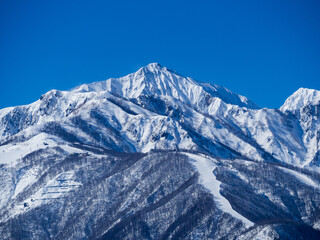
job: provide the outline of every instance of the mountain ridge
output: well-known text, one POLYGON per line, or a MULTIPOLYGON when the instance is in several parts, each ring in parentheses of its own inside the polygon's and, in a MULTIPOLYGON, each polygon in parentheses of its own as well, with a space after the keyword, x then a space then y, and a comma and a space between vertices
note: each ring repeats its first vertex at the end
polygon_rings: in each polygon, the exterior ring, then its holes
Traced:
MULTIPOLYGON (((74 125, 77 120, 72 120, 73 115, 94 123, 96 129, 101 127, 94 118, 87 119, 86 113, 90 115, 95 115, 103 109, 115 111, 121 110, 125 115, 116 117, 118 123, 114 122, 114 117, 119 114, 115 112, 108 117, 108 121, 113 130, 113 137, 122 135, 124 140, 132 143, 138 151, 148 151, 154 148, 158 149, 170 145, 169 149, 186 148, 204 148, 212 154, 217 150, 209 144, 227 146, 240 155, 259 160, 263 159, 262 155, 266 154, 276 161, 284 161, 291 164, 306 165, 318 161, 315 157, 319 151, 313 131, 308 131, 311 125, 316 129, 320 129, 317 121, 307 121, 302 124, 272 109, 261 109, 245 97, 233 93, 226 88, 211 84, 200 83, 190 78, 185 78, 176 74, 157 63, 152 63, 135 72, 118 79, 112 78, 105 81, 82 85, 70 91, 52 90, 41 96, 39 100, 31 104, 0 110, 0 142, 4 143, 11 138, 36 134, 31 129, 31 134, 26 130, 30 127, 40 125, 44 126, 53 121, 66 122, 67 126, 75 131, 78 127, 74 125), (121 133, 116 129, 120 119, 124 117, 134 122, 141 121, 139 116, 131 116, 142 114, 153 122, 151 126, 166 116, 173 121, 167 121, 158 134, 171 135, 157 147, 159 141, 152 141, 144 146, 145 139, 156 138, 149 133, 146 137, 148 130, 142 126, 141 132, 137 137, 126 131, 121 133), (296 126, 292 129, 278 124, 285 121, 291 122, 296 126), (207 146, 199 145, 200 139, 210 139, 207 146), (301 138, 299 131, 301 126, 306 134, 301 138), (230 134, 230 139, 225 139, 224 134, 230 134), (287 143, 285 139, 289 137, 291 140, 287 143), (170 133, 165 133, 168 126, 170 133), (186 119, 187 114, 192 118, 186 119), (22 131, 27 131, 26 135, 22 131), (150 84, 146 84, 149 80, 150 84)), ((316 93, 316 90, 301 89, 288 98, 287 102, 303 91, 316 93)), ((286 102, 280 110, 286 115, 286 102)), ((36 132, 42 131, 41 127, 36 132)))
POLYGON ((191 78, 183 76, 157 63, 152 63, 144 67, 140 68, 137 72, 129 74, 121 78, 111 78, 107 80, 88 84, 80 85, 71 91, 84 91, 82 92, 91 91, 108 91, 119 95, 120 96, 130 98, 134 98, 138 97, 140 93, 148 94, 168 96, 172 96, 180 100, 188 102, 186 103, 196 104, 197 98, 201 98, 200 94, 210 93, 213 97, 215 92, 223 91, 220 96, 226 103, 237 104, 251 108, 259 108, 255 104, 243 96, 236 94, 225 88, 217 85, 207 84, 202 84, 191 78), (229 100, 232 98, 237 100, 233 102, 229 100), (119 93, 119 89, 123 90, 119 93))

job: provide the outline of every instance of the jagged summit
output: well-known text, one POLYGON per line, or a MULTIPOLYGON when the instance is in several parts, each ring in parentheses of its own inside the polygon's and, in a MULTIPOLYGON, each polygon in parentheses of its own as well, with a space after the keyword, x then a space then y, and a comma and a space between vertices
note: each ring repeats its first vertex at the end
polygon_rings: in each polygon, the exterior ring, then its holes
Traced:
POLYGON ((160 70, 162 67, 159 63, 155 62, 151 63, 150 63, 146 66, 142 68, 146 68, 151 69, 156 69, 160 70))
POLYGON ((197 82, 197 81, 191 78, 182 76, 179 74, 165 67, 163 67, 158 63, 151 63, 146 66, 141 68, 136 72, 120 78, 111 78, 104 81, 81 85, 73 90, 73 92, 96 92, 107 91, 111 93, 128 99, 137 98, 142 95, 153 96, 165 96, 174 98, 185 103, 199 107, 204 100, 209 97, 217 97, 226 103, 254 109, 259 108, 258 106, 248 99, 246 97, 236 94, 225 88, 217 85, 197 82))
POLYGON ((305 106, 310 105, 316 105, 320 104, 320 91, 313 89, 304 88, 300 88, 289 97, 287 99, 283 105, 281 106, 280 110, 284 112, 289 111, 293 112, 294 111, 300 109, 305 106))

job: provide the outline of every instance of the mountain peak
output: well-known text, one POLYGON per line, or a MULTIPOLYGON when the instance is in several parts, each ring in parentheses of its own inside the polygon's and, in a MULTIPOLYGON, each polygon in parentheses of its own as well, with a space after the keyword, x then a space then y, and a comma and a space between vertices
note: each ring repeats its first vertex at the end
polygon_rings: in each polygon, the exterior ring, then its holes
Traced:
POLYGON ((159 63, 155 62, 154 63, 150 63, 146 66, 142 68, 152 69, 156 69, 158 70, 162 69, 162 67, 159 63))
POLYGON ((151 63, 146 66, 141 68, 136 72, 120 78, 111 78, 104 81, 81 85, 73 90, 75 92, 96 92, 107 91, 113 94, 127 99, 138 98, 142 95, 153 96, 163 96, 170 97, 191 105, 198 107, 209 97, 218 97, 226 103, 241 106, 239 107, 255 108, 259 107, 245 97, 234 93, 227 89, 216 85, 208 84, 204 84, 196 81, 191 78, 183 76, 165 67, 163 67, 158 63, 151 63))
POLYGON ((282 112, 291 111, 291 112, 302 108, 303 107, 309 105, 316 105, 320 103, 320 91, 313 89, 303 88, 299 88, 299 89, 286 99, 285 103, 282 105, 280 109, 282 112))
POLYGON ((131 74, 140 74, 144 75, 146 73, 151 73, 158 74, 160 72, 167 70, 167 68, 163 67, 158 63, 154 62, 155 63, 149 63, 149 64, 145 66, 140 68, 137 72, 131 74))

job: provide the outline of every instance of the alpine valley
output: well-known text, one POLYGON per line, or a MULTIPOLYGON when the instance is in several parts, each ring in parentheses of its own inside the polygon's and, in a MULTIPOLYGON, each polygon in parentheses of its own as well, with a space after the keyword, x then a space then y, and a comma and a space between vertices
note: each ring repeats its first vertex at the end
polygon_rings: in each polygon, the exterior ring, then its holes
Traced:
POLYGON ((28 105, 0 109, 0 239, 6 239, 221 239, 320 239, 320 91, 300 88, 288 98, 280 109, 260 108, 250 100, 223 87, 209 83, 202 83, 181 75, 156 63, 152 63, 122 78, 112 78, 105 81, 81 85, 69 91, 52 90, 41 96, 39 100, 28 105))

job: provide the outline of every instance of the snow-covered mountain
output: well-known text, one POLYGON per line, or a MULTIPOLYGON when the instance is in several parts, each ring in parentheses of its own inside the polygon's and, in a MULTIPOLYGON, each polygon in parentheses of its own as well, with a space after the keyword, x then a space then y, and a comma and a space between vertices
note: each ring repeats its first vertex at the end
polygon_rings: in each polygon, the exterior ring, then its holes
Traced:
POLYGON ((41 96, 39 100, 28 105, 0 109, 0 165, 2 169, 0 196, 0 233, 7 238, 90 239, 177 239, 221 239, 275 238, 318 237, 320 228, 320 173, 320 120, 320 91, 301 88, 287 99, 280 109, 262 109, 248 99, 223 87, 209 83, 200 83, 188 77, 184 77, 156 63, 152 63, 122 78, 112 78, 105 81, 85 84, 68 91, 53 90, 41 96), (17 229, 9 226, 20 225, 17 229))
POLYGON ((200 107, 206 102, 206 98, 217 97, 224 101, 226 103, 235 104, 242 107, 253 108, 258 108, 258 106, 243 96, 236 94, 225 88, 220 86, 206 83, 200 83, 188 77, 184 77, 164 67, 157 63, 151 63, 135 72, 124 77, 116 79, 112 78, 105 81, 82 85, 74 89, 73 92, 98 92, 107 91, 117 96, 127 99, 136 99, 143 95, 171 97, 184 103, 193 106, 200 107))

